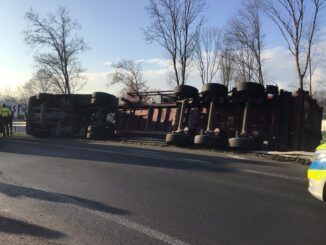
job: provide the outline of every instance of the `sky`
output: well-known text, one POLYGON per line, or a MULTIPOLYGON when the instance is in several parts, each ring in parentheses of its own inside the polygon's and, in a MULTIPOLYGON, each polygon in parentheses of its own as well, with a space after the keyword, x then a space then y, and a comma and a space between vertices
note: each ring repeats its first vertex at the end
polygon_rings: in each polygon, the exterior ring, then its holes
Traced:
MULTIPOLYGON (((26 26, 24 15, 31 7, 42 15, 55 11, 59 5, 67 7, 71 17, 79 22, 82 28, 78 35, 82 35, 91 49, 81 55, 81 60, 86 72, 88 83, 80 92, 85 93, 90 93, 94 91, 103 91, 118 94, 120 88, 116 86, 107 86, 108 80, 107 74, 112 70, 111 64, 121 59, 133 59, 137 61, 142 61, 144 76, 151 88, 160 89, 171 89, 168 81, 166 61, 168 57, 163 49, 155 43, 150 44, 145 41, 142 29, 151 22, 144 7, 148 4, 148 0, 0 0, 0 29, 1 33, 0 44, 0 88, 14 90, 32 77, 33 73, 33 52, 24 44, 22 32, 26 26)), ((270 20, 264 19, 263 31, 265 36, 264 67, 269 83, 285 87, 288 81, 296 81, 293 58, 289 54, 278 30, 270 20)), ((231 16, 236 13, 241 4, 241 0, 207 0, 207 8, 205 13, 207 20, 206 27, 223 27, 231 16)), ((200 82, 195 70, 187 83, 199 87, 200 82)), ((320 80, 326 72, 319 70, 316 75, 320 80)))

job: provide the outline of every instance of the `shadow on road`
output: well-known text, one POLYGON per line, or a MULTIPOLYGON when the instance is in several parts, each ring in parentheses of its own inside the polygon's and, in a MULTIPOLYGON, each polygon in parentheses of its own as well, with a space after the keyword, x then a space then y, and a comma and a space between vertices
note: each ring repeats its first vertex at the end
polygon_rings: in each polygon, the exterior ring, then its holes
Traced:
POLYGON ((78 197, 62 194, 50 192, 45 191, 11 184, 4 183, 0 182, 0 192, 8 196, 16 198, 22 197, 26 197, 41 200, 52 202, 70 204, 80 207, 103 212, 114 214, 123 215, 128 215, 131 213, 125 210, 113 207, 108 206, 98 202, 78 197))
POLYGON ((47 238, 58 239, 66 236, 65 234, 57 231, 46 228, 36 225, 30 224, 26 222, 6 217, 0 216, 0 233, 6 233, 20 235, 30 235, 36 237, 47 238))
POLYGON ((90 161, 98 161, 107 163, 112 162, 122 164, 135 165, 173 169, 219 173, 224 172, 237 172, 231 165, 237 163, 253 165, 278 166, 278 167, 287 168, 287 165, 275 162, 270 162, 261 160, 233 159, 226 156, 211 156, 194 154, 183 152, 181 148, 179 152, 170 152, 161 150, 141 148, 126 146, 98 144, 93 144, 92 142, 69 139, 43 139, 24 137, 15 137, 4 140, 1 145, 1 151, 9 153, 30 155, 69 159, 74 159, 90 161), (19 144, 10 140, 19 140, 19 144))
POLYGON ((219 173, 224 172, 235 172, 230 168, 224 165, 230 162, 231 159, 216 157, 209 157, 210 161, 214 160, 217 164, 201 164, 202 157, 195 155, 171 152, 165 152, 157 150, 147 149, 143 149, 125 146, 99 145, 92 144, 86 141, 84 142, 67 139, 60 140, 56 139, 44 139, 22 138, 11 138, 1 142, 1 152, 39 156, 79 160, 93 161, 109 163, 111 162, 121 164, 135 165, 151 167, 196 171, 213 172, 219 173), (12 142, 11 139, 20 141, 20 143, 12 142), (95 151, 90 151, 87 149, 92 149, 95 151), (185 159, 185 158, 190 159, 190 161, 185 159))

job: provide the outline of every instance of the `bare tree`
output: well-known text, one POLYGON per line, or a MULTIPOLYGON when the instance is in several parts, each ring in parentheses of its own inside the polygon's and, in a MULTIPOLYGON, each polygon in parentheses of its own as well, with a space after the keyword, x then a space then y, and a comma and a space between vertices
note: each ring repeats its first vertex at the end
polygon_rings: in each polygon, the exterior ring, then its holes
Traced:
POLYGON ((46 78, 42 76, 42 73, 38 72, 36 72, 33 77, 33 78, 27 81, 21 86, 17 87, 16 97, 18 102, 27 106, 28 101, 31 96, 35 96, 39 93, 57 93, 58 91, 56 87, 46 78))
POLYGON ((231 59, 233 64, 233 77, 235 81, 240 82, 259 82, 256 75, 257 73, 257 68, 255 62, 255 57, 250 48, 242 43, 237 41, 233 36, 231 29, 228 29, 228 31, 226 34, 226 41, 228 44, 229 59, 231 59))
POLYGON ((234 72, 235 67, 234 56, 232 48, 225 37, 222 43, 221 57, 220 60, 220 76, 222 83, 223 84, 230 89, 232 85, 231 82, 233 80, 234 72))
POLYGON ((30 98, 30 94, 26 91, 22 89, 24 88, 22 86, 18 86, 20 87, 17 87, 17 99, 16 99, 18 103, 24 105, 26 107, 27 107, 29 98, 30 98))
POLYGON ((8 86, 4 88, 0 93, 0 100, 8 100, 13 99, 15 98, 15 94, 14 90, 10 87, 8 86))
POLYGON ((17 87, 17 101, 25 106, 27 106, 30 97, 35 95, 38 93, 35 88, 34 83, 30 80, 26 82, 21 86, 17 87))
MULTIPOLYGON (((319 89, 321 90, 316 90, 314 94, 314 97, 322 107, 326 108, 326 89, 319 89)), ((325 115, 325 111, 324 109, 324 113, 325 115)))
POLYGON ((79 55, 89 48, 82 37, 77 37, 76 32, 81 28, 77 21, 70 19, 68 10, 64 7, 59 7, 56 14, 49 13, 45 18, 40 17, 40 15, 31 8, 25 15, 25 19, 27 23, 27 27, 24 31, 24 40, 27 45, 36 50, 34 57, 34 59, 37 70, 42 71, 43 75, 48 77, 53 84, 61 93, 70 94, 80 89, 85 83, 82 75, 83 69, 79 60, 79 55))
POLYGON ((201 17, 205 7, 205 0, 149 0, 149 3, 146 9, 152 22, 149 26, 145 28, 144 33, 147 41, 159 43, 167 52, 171 58, 173 67, 174 79, 177 85, 181 85, 185 84, 187 77, 189 65, 191 63, 196 45, 196 39, 203 23, 205 18, 201 17))
POLYGON ((149 87, 147 85, 147 81, 143 79, 141 63, 133 60, 127 60, 123 59, 111 66, 115 69, 113 73, 109 75, 109 83, 106 85, 108 86, 116 84, 120 84, 124 86, 123 87, 121 93, 123 96, 127 96, 127 93, 136 93, 148 91, 149 87))
POLYGON ((320 10, 324 7, 326 1, 324 0, 281 0, 270 0, 265 8, 266 12, 278 27, 282 34, 282 35, 286 42, 289 50, 295 59, 297 75, 298 75, 300 88, 304 90, 304 79, 307 73, 312 56, 312 49, 316 42, 316 36, 318 28, 318 19, 320 10))
POLYGON ((308 61, 308 69, 307 74, 305 78, 306 85, 305 88, 309 90, 310 95, 314 96, 316 90, 323 82, 317 79, 316 75, 318 71, 319 70, 325 68, 325 51, 323 45, 319 45, 319 43, 316 43, 315 48, 311 53, 311 57, 308 61))
POLYGON ((40 93, 59 93, 63 92, 59 89, 58 90, 58 86, 55 86, 51 80, 51 78, 41 69, 37 71, 36 71, 32 79, 25 83, 25 86, 28 87, 32 88, 35 93, 35 94, 40 93))
POLYGON ((264 80, 262 64, 263 37, 262 28, 262 14, 263 0, 248 0, 243 2, 242 8, 238 11, 237 15, 233 17, 229 23, 229 39, 231 39, 236 49, 238 49, 238 55, 239 61, 241 65, 241 70, 243 74, 244 68, 246 65, 248 74, 250 79, 255 81, 261 84, 264 84, 264 80))
POLYGON ((256 73, 255 60, 254 56, 251 51, 247 46, 241 45, 240 45, 238 49, 236 49, 233 53, 233 58, 235 62, 235 74, 234 76, 237 82, 258 82, 255 75, 256 73))
POLYGON ((208 83, 212 83, 220 67, 220 62, 221 40, 221 30, 214 28, 209 28, 211 29, 206 29, 200 32, 198 36, 196 49, 195 54, 195 63, 199 71, 200 77, 203 84, 208 83))

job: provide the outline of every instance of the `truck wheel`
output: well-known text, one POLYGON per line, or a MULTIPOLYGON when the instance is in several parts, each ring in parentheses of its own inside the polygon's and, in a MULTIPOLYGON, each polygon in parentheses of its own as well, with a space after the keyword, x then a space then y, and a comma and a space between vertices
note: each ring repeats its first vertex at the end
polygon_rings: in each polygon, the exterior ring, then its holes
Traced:
POLYGON ((264 91, 265 89, 263 85, 257 83, 251 82, 241 82, 236 84, 236 88, 239 93, 246 94, 254 96, 262 96, 264 95, 264 91))
POLYGON ((210 148, 216 148, 223 149, 227 148, 228 144, 227 138, 219 135, 196 135, 194 139, 194 144, 198 146, 210 148))
POLYGON ((184 134, 170 133, 166 135, 166 143, 169 145, 184 146, 188 146, 192 145, 192 137, 188 134, 184 134))
POLYGON ((241 137, 237 137, 239 138, 230 138, 229 141, 229 145, 231 149, 238 150, 250 151, 255 150, 259 150, 259 144, 257 140, 253 138, 241 137))
POLYGON ((194 98, 198 97, 198 89, 194 87, 187 85, 179 85, 175 87, 174 90, 175 97, 179 100, 185 99, 194 98))
POLYGON ((273 85, 267 85, 266 88, 266 92, 267 94, 278 95, 279 91, 278 87, 273 85))
POLYGON ((202 93, 204 98, 208 98, 209 99, 213 97, 226 97, 228 93, 228 88, 224 85, 216 83, 207 83, 209 84, 204 84, 201 89, 201 93, 202 93))

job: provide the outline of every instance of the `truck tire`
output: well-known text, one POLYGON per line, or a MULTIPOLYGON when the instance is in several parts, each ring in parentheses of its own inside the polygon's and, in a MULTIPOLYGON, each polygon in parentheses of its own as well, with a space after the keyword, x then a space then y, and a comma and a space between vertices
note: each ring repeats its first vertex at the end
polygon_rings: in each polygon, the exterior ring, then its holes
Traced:
POLYGON ((279 91, 278 87, 273 85, 267 85, 266 88, 266 92, 267 94, 278 95, 279 91))
POLYGON ((253 138, 243 137, 238 137, 236 138, 230 138, 229 141, 229 145, 231 149, 237 150, 250 151, 255 150, 259 150, 259 144, 257 140, 253 138))
POLYGON ((237 83, 236 86, 237 92, 244 94, 247 94, 253 96, 257 96, 259 97, 264 95, 264 91, 265 89, 263 85, 257 83, 251 82, 239 82, 241 83, 237 83))
POLYGON ((226 97, 228 93, 228 88, 224 85, 216 83, 207 83, 209 84, 204 84, 201 89, 201 93, 202 93, 204 98, 209 98, 209 99, 213 97, 218 97, 216 98, 222 97, 226 97))
POLYGON ((194 87, 187 85, 179 85, 175 87, 174 90, 175 97, 179 100, 185 99, 196 98, 198 97, 198 89, 194 87))
POLYGON ((170 133, 166 135, 166 142, 168 145, 183 146, 188 146, 192 145, 193 140, 192 136, 191 136, 188 134, 186 134, 170 133))
POLYGON ((228 142, 227 138, 219 135, 196 135, 194 139, 194 144, 201 147, 211 148, 220 149, 224 149, 228 147, 228 142))

